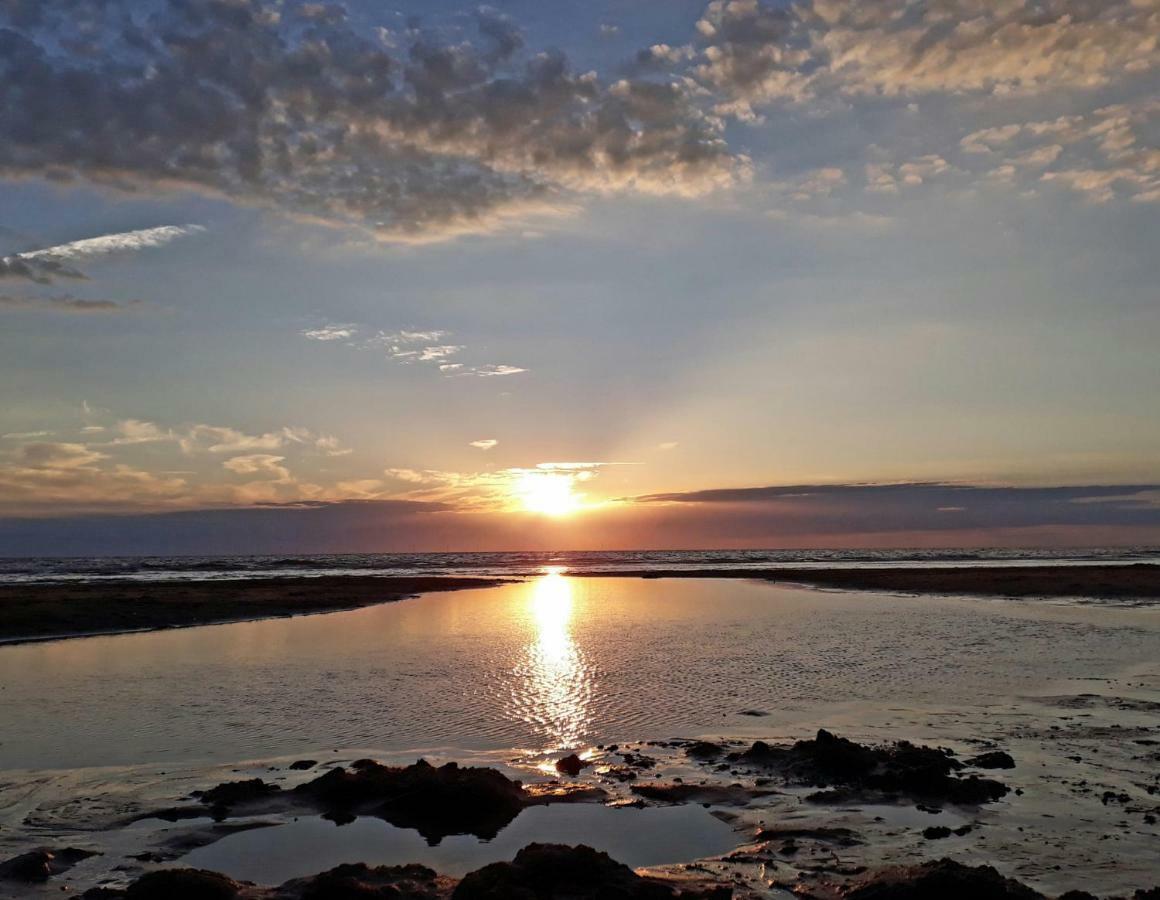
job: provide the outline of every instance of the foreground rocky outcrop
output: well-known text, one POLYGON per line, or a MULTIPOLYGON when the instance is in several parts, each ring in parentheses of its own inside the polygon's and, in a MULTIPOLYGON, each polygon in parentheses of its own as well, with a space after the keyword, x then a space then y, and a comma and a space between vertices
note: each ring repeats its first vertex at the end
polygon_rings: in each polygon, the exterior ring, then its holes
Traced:
POLYGON ((83 900, 730 900, 733 891, 728 886, 680 883, 640 876, 630 868, 589 847, 542 844, 531 844, 520 851, 512 861, 490 864, 457 880, 441 876, 421 865, 371 867, 361 864, 346 864, 312 877, 293 880, 273 889, 230 879, 217 873, 190 869, 161 870, 144 875, 125 889, 94 888, 82 895, 83 900))
MULTIPOLYGON (((296 879, 274 888, 235 881, 217 873, 191 869, 169 869, 146 874, 124 889, 94 888, 82 895, 82 900, 731 900, 734 887, 707 879, 696 881, 678 881, 642 876, 603 853, 586 846, 529 844, 511 861, 490 864, 455 881, 421 865, 371 867, 350 863, 307 878, 296 879)), ((915 865, 882 868, 843 882, 798 887, 794 892, 804 900, 1049 900, 1042 894, 986 865, 970 867, 946 858, 915 865)), ((1110 900, 1160 900, 1160 888, 1135 892, 1131 898, 1106 898, 1110 900)), ((1070 890, 1056 900, 1098 900, 1091 894, 1070 890)))
MULTIPOLYGON (((919 865, 890 867, 877 870, 844 884, 831 884, 797 892, 806 900, 1048 900, 1043 894, 1013 879, 1004 877, 994 868, 984 865, 972 867, 944 858, 919 865)), ((1160 900, 1160 887, 1149 890, 1137 890, 1131 900, 1160 900)), ((1086 892, 1068 891, 1056 900, 1099 900, 1086 892)), ((1130 900, 1125 898, 1107 898, 1107 900, 1130 900)))
MULTIPOLYGON (((445 835, 470 834, 490 840, 526 807, 539 801, 520 784, 491 768, 461 767, 453 761, 437 768, 423 760, 404 767, 392 767, 364 758, 345 768, 334 768, 290 790, 256 779, 227 782, 195 795, 215 818, 299 809, 316 811, 337 822, 348 822, 361 815, 378 817, 398 827, 413 828, 431 843, 438 843, 445 835)), ((175 811, 161 811, 172 818, 175 811)))
POLYGON ((421 759, 408 767, 387 766, 370 759, 359 760, 346 767, 335 767, 290 790, 258 778, 223 783, 192 795, 201 805, 154 810, 133 817, 133 821, 148 818, 176 821, 210 816, 219 822, 231 817, 293 812, 317 812, 341 825, 363 815, 380 818, 398 827, 415 829, 433 846, 449 835, 470 834, 483 839, 492 839, 526 807, 553 802, 578 802, 602 799, 605 793, 593 786, 549 784, 528 787, 492 768, 462 767, 453 761, 437 767, 421 759))
POLYGON ((62 874, 79 862, 97 855, 93 852, 78 848, 68 847, 61 849, 42 848, 25 852, 4 861, 0 862, 0 879, 12 882, 34 883, 46 881, 51 877, 62 874))
MULTIPOLYGON (((820 729, 813 740, 803 740, 787 746, 755 742, 746 750, 727 754, 725 758, 732 764, 779 776, 787 783, 833 789, 810 798, 822 801, 842 801, 861 795, 876 794, 931 802, 976 805, 999 799, 1008 793, 1008 787, 997 780, 959 773, 967 767, 947 750, 914 745, 906 741, 880 746, 862 745, 820 729)), ((693 758, 711 759, 705 747, 699 747, 693 758)))

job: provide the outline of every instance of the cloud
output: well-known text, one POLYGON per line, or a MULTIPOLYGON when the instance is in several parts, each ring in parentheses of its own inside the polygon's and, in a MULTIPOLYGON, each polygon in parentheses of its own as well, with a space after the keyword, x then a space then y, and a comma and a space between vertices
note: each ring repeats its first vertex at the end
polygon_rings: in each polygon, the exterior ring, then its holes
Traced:
POLYGON ((71 262, 159 247, 184 237, 201 233, 206 230, 203 226, 189 224, 177 226, 164 226, 105 235, 75 241, 38 250, 21 253, 18 257, 27 260, 52 260, 60 262, 71 262))
POLYGON ((780 527, 801 533, 867 534, 889 532, 1076 526, 1160 526, 1160 506, 1150 496, 1158 485, 1035 487, 1000 487, 931 483, 903 483, 899 484, 823 484, 714 489, 647 495, 627 499, 634 503, 648 505, 698 506, 750 528, 763 521, 772 534, 780 527))
POLYGON ((206 424, 164 426, 142 419, 128 418, 105 425, 87 425, 77 430, 81 439, 54 441, 35 440, 48 435, 32 432, 8 434, 7 439, 18 444, 0 449, 0 515, 96 511, 104 509, 131 510, 325 499, 338 500, 346 498, 339 477, 324 486, 294 472, 312 468, 324 473, 330 468, 317 462, 350 455, 337 438, 307 428, 290 426, 256 435, 233 428, 206 424), (222 469, 245 480, 222 477, 222 469))
POLYGON ((72 469, 81 468, 106 458, 105 454, 92 450, 82 443, 54 442, 37 442, 23 445, 19 450, 16 458, 22 464, 28 467, 38 469, 72 469))
POLYGON ((80 180, 128 190, 196 189, 317 221, 365 226, 388 240, 425 240, 496 228, 568 204, 564 194, 621 192, 696 195, 736 180, 741 164, 726 148, 719 121, 702 113, 685 83, 624 79, 608 82, 590 72, 576 72, 563 53, 524 51, 522 34, 511 21, 493 11, 478 14, 473 33, 451 26, 394 30, 356 27, 339 5, 320 15, 283 11, 280 4, 255 0, 168 0, 143 7, 128 0, 42 0, 34 17, 22 17, 11 3, 0 8, 0 96, 0 173, 9 177, 39 176, 61 182, 80 180))
POLYGON ((251 454, 229 458, 222 463, 222 467, 235 474, 263 476, 267 479, 282 482, 289 482, 291 478, 290 470, 280 464, 285 461, 286 457, 272 454, 251 454))
POLYGON ((843 0, 808 0, 786 7, 756 0, 713 0, 697 25, 702 53, 696 76, 734 102, 734 109, 744 110, 748 104, 803 100, 828 95, 917 95, 931 93, 1033 94, 1049 90, 1093 88, 1155 68, 1160 44, 1160 10, 1149 0, 878 0, 872 4, 843 0))
POLYGON ((364 350, 379 350, 400 364, 434 363, 444 376, 496 377, 525 373, 527 368, 504 364, 471 365, 459 362, 452 363, 446 360, 467 350, 467 346, 462 344, 432 343, 448 338, 452 333, 441 329, 380 331, 364 339, 356 340, 360 332, 359 326, 350 324, 322 326, 318 328, 305 330, 299 333, 310 339, 325 342, 341 341, 354 348, 364 350))
POLYGON ((91 315, 117 314, 138 311, 142 306, 141 302, 135 300, 122 302, 100 299, 83 299, 68 295, 61 295, 45 297, 0 294, 0 310, 24 312, 44 312, 68 314, 91 315))
POLYGON ((485 451, 493 449, 499 442, 495 439, 481 439, 470 442, 469 446, 485 451))
POLYGON ((47 258, 26 258, 20 255, 0 257, 0 279, 18 279, 30 281, 39 284, 49 284, 59 279, 85 280, 86 276, 74 268, 62 262, 47 258))
POLYGON ((455 371, 454 374, 475 376, 480 377, 495 377, 506 376, 524 373, 529 371, 525 368, 509 365, 499 364, 497 365, 488 365, 469 367, 461 369, 455 371))
POLYGON ((318 341, 327 342, 352 339, 357 333, 357 327, 349 324, 331 324, 312 329, 305 329, 299 332, 305 338, 318 341))
MULTIPOLYGON (((111 255, 138 251, 162 246, 180 238, 206 231, 202 226, 193 225, 159 227, 104 235, 11 255, 0 258, 0 277, 20 278, 43 284, 63 278, 72 279, 85 279, 85 275, 74 267, 74 263, 111 255)), ((4 152, 0 148, 0 160, 4 152)))
POLYGON ((424 347, 417 357, 419 361, 423 362, 440 360, 448 356, 455 355, 466 348, 462 345, 440 345, 438 346, 430 346, 424 347))
POLYGON ((191 510, 148 514, 93 515, 52 518, 0 518, 0 544, 13 554, 223 554, 244 545, 254 553, 405 552, 428 550, 554 550, 563 545, 577 549, 669 548, 820 547, 1106 546, 1112 544, 1153 544, 1160 535, 1160 502, 1135 486, 1040 489, 957 487, 930 485, 835 485, 759 490, 787 490, 789 496, 737 501, 627 502, 594 507, 575 517, 552 520, 514 510, 466 507, 434 499, 376 497, 381 481, 346 483, 351 497, 361 488, 366 499, 261 502, 248 508, 191 510))
POLYGON ((115 427, 119 436, 112 439, 111 443, 120 445, 179 441, 178 435, 171 430, 162 428, 151 422, 134 419, 128 419, 118 422, 115 427))
MULTIPOLYGON (((1046 183, 1064 187, 1098 204, 1118 199, 1140 202, 1160 201, 1160 150, 1154 149, 1153 135, 1160 121, 1160 99, 1137 99, 1051 119, 1016 121, 974 130, 936 152, 898 162, 874 161, 865 166, 865 187, 869 193, 897 194, 901 187, 949 181, 1022 187, 1026 191, 1046 183)), ((882 147, 875 148, 880 157, 887 153, 882 147)))

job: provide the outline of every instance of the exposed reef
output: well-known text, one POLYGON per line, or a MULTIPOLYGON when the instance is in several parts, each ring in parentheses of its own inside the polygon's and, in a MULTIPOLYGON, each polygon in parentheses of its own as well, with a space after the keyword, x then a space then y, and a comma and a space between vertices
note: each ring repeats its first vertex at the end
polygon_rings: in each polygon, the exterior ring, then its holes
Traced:
POLYGON ((789 746, 773 745, 757 740, 746 750, 729 754, 725 757, 734 764, 775 774, 787 783, 837 789, 813 796, 815 800, 832 801, 876 794, 945 803, 976 805, 999 799, 1009 791, 1008 787, 997 780, 959 773, 969 767, 953 757, 950 750, 918 746, 905 741, 882 746, 862 745, 820 729, 814 739, 798 741, 789 746))

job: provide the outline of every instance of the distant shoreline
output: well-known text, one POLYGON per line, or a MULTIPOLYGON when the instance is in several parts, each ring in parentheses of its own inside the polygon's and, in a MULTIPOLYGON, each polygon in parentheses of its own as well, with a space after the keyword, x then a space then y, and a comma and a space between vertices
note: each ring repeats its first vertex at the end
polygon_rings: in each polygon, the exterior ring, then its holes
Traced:
MULTIPOLYGON (((0 584, 0 645, 138 632, 349 610, 396 601, 424 593, 493 587, 516 580, 494 577, 332 575, 328 576, 168 582, 110 581, 83 583, 0 584)), ((1160 601, 1160 564, 1141 563, 1122 565, 931 567, 895 568, 660 569, 645 571, 576 571, 574 577, 681 578, 747 579, 824 588, 924 594, 949 594, 1022 598, 1064 597, 1160 601)))

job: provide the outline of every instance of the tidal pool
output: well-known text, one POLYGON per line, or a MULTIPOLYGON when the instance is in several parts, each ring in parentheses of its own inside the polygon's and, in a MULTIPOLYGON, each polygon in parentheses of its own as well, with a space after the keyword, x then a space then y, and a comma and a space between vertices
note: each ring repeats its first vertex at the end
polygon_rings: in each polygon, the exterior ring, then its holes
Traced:
POLYGON ((303 818, 291 823, 237 833, 187 855, 181 862, 191 867, 220 871, 236 879, 272 884, 317 873, 343 863, 360 861, 372 866, 422 863, 441 873, 458 876, 496 861, 509 860, 528 843, 583 843, 613 855, 619 861, 632 867, 656 866, 718 855, 732 850, 740 839, 731 827, 698 805, 649 808, 612 808, 595 804, 560 804, 526 810, 489 842, 469 835, 448 836, 431 846, 415 830, 401 829, 374 818, 361 817, 342 827, 319 817, 303 818))
POLYGON ((913 736, 937 715, 987 707, 1020 695, 1056 689, 1067 680, 1111 673, 1160 659, 1160 612, 1142 609, 809 590, 754 582, 700 579, 576 578, 554 573, 524 583, 422 597, 349 612, 164 631, 0 647, 0 770, 216 762, 363 749, 384 753, 425 749, 449 759, 462 752, 504 750, 551 754, 596 743, 713 734, 788 734, 821 724, 913 736))

